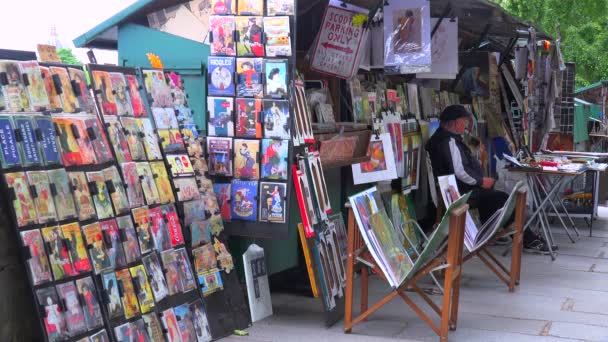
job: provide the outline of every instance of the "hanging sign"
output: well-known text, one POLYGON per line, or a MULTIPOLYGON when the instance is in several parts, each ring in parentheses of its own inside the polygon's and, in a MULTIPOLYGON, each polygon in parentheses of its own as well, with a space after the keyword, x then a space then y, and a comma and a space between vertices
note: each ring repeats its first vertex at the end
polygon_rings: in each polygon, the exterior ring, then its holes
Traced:
POLYGON ((353 24, 353 17, 368 16, 369 10, 348 4, 343 7, 341 1, 331 0, 324 15, 319 33, 316 40, 311 59, 311 69, 315 71, 346 79, 352 78, 359 68, 359 64, 363 53, 362 46, 368 31, 364 27, 357 19, 353 24))

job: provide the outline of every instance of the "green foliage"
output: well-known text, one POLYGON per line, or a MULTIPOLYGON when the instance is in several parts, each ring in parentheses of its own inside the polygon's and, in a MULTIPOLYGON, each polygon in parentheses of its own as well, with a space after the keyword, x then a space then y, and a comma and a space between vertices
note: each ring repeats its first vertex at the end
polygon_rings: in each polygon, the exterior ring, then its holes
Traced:
POLYGON ((576 86, 580 87, 589 85, 598 81, 608 79, 608 0, 493 0, 515 16, 538 27, 551 36, 556 37, 558 27, 561 33, 562 50, 566 62, 576 62, 576 86))
POLYGON ((83 63, 75 57, 71 48, 61 48, 57 50, 57 53, 62 62, 62 63, 66 64, 77 65, 82 65, 83 63))

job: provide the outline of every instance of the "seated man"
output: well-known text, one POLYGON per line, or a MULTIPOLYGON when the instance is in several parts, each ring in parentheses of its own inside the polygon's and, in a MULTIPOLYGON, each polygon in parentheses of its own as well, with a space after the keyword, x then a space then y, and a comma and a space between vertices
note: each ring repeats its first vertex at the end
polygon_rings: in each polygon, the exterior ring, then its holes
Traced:
MULTIPOLYGON (((470 207, 478 210, 482 223, 491 217, 496 211, 502 207, 508 198, 508 194, 493 189, 495 179, 484 177, 481 165, 464 142, 462 137, 472 115, 461 105, 447 106, 440 115, 440 126, 427 143, 426 148, 430 156, 432 166, 435 177, 454 174, 457 180, 458 189, 462 195, 471 191, 471 195, 468 203, 470 207)), ((549 249, 543 239, 528 229, 524 233, 524 249, 540 253, 548 253, 549 249)))

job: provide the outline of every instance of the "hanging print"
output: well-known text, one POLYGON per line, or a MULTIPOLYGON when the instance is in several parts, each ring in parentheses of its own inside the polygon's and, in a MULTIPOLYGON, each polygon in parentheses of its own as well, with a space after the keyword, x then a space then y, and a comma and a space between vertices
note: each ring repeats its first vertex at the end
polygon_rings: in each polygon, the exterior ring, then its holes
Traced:
POLYGON ((231 200, 232 218, 234 220, 240 220, 255 221, 257 217, 257 201, 258 185, 257 181, 246 181, 234 179, 231 184, 232 190, 231 200))
POLYGON ((236 18, 236 26, 237 34, 239 38, 237 44, 237 56, 254 56, 259 57, 264 56, 264 51, 262 27, 262 17, 250 17, 240 16, 236 18))
POLYGON ((260 216, 259 218, 260 222, 271 222, 284 223, 285 221, 286 210, 285 206, 286 188, 286 183, 282 183, 260 182, 260 216))

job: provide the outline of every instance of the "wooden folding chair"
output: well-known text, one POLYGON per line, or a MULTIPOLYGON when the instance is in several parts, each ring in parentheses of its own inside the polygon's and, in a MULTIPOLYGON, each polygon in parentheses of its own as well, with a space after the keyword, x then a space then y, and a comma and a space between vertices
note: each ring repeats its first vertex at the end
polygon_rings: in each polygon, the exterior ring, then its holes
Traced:
POLYGON ((411 277, 406 282, 370 307, 368 300, 368 268, 386 281, 384 274, 369 253, 355 221, 353 211, 349 208, 348 225, 346 276, 346 285, 344 329, 345 333, 350 333, 354 326, 364 321, 372 314, 396 297, 401 297, 426 324, 440 337, 440 341, 448 341, 448 329, 456 330, 460 287, 460 280, 464 235, 465 216, 469 206, 465 204, 460 207, 454 209, 449 218, 449 231, 447 247, 411 277), (418 287, 417 282, 423 277, 439 267, 445 269, 444 288, 441 308, 434 301, 418 287), (357 266, 362 266, 361 279, 361 304, 359 316, 353 317, 354 271, 357 266), (405 292, 409 288, 413 289, 430 307, 440 318, 439 324, 435 323, 419 306, 415 304, 405 292))

